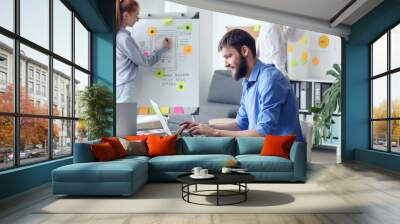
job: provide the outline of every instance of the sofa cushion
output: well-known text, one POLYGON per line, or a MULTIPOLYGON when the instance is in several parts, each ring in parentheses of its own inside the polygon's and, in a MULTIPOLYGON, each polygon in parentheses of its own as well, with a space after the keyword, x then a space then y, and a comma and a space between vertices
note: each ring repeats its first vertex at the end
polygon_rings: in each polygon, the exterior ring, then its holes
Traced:
POLYGON ((53 170, 53 181, 64 182, 127 182, 132 181, 132 177, 134 172, 142 172, 147 171, 147 163, 139 159, 123 159, 114 161, 104 162, 80 163, 67 165, 53 170))
POLYGON ((148 149, 148 156, 152 157, 156 156, 171 155, 175 155, 176 153, 176 145, 177 135, 167 136, 163 136, 149 135, 146 141, 148 149))
POLYGON ((94 162, 96 161, 96 157, 95 159, 93 152, 91 150, 91 145, 94 144, 98 144, 102 141, 98 140, 94 140, 92 141, 75 143, 74 151, 73 156, 73 162, 75 163, 94 162))
POLYGON ((192 155, 209 154, 219 154, 234 155, 235 151, 235 145, 234 138, 230 137, 183 137, 179 142, 178 150, 178 154, 192 155))
POLYGON ((91 145, 91 149, 96 159, 96 161, 100 161, 101 162, 113 160, 117 158, 118 158, 115 151, 110 143, 106 142, 104 142, 97 144, 93 144, 91 145))
POLYGON ((229 159, 236 159, 230 155, 217 155, 213 154, 211 155, 183 155, 167 156, 163 156, 155 157, 149 160, 149 170, 153 172, 156 171, 171 172, 169 171, 180 172, 191 172, 192 167, 202 167, 208 169, 212 172, 218 171, 226 164, 229 159))
POLYGON ((239 155, 235 157, 238 161, 241 168, 247 168, 249 172, 292 172, 293 170, 293 163, 289 160, 282 157, 272 156, 249 155, 239 155))
POLYGON ((117 158, 121 158, 126 156, 126 152, 123 146, 117 137, 104 137, 102 138, 101 139, 102 143, 104 142, 108 142, 112 147, 114 151, 117 158))
POLYGON ((237 137, 236 140, 237 142, 236 155, 253 154, 258 154, 260 153, 264 143, 264 138, 262 137, 237 137))
POLYGON ((295 135, 284 136, 280 136, 266 135, 264 138, 264 144, 262 149, 260 153, 260 155, 265 156, 279 156, 288 159, 290 159, 290 150, 293 143, 296 139, 295 135))

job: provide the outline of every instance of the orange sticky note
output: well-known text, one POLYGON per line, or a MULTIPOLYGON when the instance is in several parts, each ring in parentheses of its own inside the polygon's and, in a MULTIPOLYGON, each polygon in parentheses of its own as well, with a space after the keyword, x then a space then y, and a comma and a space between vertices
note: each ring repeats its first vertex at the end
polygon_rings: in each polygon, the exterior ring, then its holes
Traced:
POLYGON ((145 106, 142 106, 138 108, 138 114, 141 115, 147 115, 149 112, 149 108, 145 106))
POLYGON ((184 45, 183 47, 183 51, 184 55, 190 55, 192 52, 192 45, 188 44, 189 45, 184 45))
POLYGON ((169 114, 169 107, 163 106, 160 108, 161 113, 165 115, 169 114))
POLYGON ((157 34, 157 29, 154 27, 149 27, 147 31, 148 36, 153 37, 157 34))
POLYGON ((318 65, 319 63, 319 61, 318 57, 315 56, 312 60, 312 64, 314 65, 318 65))
POLYGON ((184 110, 183 107, 175 107, 173 108, 174 114, 184 114, 184 110))

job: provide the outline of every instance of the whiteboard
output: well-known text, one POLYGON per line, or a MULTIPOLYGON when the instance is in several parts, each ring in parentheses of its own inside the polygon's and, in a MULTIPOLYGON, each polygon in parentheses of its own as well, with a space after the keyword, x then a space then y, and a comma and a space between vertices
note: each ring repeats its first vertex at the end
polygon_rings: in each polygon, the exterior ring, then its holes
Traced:
POLYGON ((139 71, 136 78, 137 96, 135 100, 138 105, 139 114, 144 114, 142 108, 149 108, 151 112, 150 99, 155 101, 160 107, 163 114, 183 113, 188 114, 193 113, 199 106, 199 20, 190 18, 177 18, 165 17, 163 18, 158 16, 157 18, 147 18, 139 20, 131 30, 131 34, 142 51, 145 56, 150 54, 155 49, 161 48, 162 40, 166 37, 170 38, 171 42, 171 49, 162 54, 161 59, 151 67, 139 66, 139 71))
POLYGON ((303 36, 295 42, 289 41, 287 48, 288 52, 288 73, 291 80, 297 80, 308 79, 332 82, 336 79, 334 77, 326 75, 326 72, 332 68, 333 64, 341 64, 341 41, 340 37, 311 31, 304 31, 303 36))

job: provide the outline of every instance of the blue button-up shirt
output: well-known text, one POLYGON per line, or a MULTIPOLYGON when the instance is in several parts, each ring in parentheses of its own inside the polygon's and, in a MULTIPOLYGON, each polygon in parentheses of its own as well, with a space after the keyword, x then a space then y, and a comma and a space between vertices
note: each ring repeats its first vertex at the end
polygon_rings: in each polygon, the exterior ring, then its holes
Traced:
POLYGON ((271 64, 263 64, 261 61, 257 60, 248 79, 243 79, 243 87, 240 107, 236 117, 236 123, 241 130, 256 130, 259 135, 263 136, 267 134, 276 135, 296 135, 296 141, 303 141, 299 120, 298 110, 294 93, 289 82, 275 66, 271 64))

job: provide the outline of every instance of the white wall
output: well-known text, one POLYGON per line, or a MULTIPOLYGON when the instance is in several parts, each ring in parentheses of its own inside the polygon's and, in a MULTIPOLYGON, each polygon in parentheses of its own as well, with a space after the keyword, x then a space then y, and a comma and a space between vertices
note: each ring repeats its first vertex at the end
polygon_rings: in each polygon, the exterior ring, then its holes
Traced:
POLYGON ((213 12, 213 26, 212 30, 213 38, 212 42, 213 62, 213 70, 220 69, 225 69, 224 62, 223 58, 218 51, 218 44, 220 40, 226 32, 227 31, 227 27, 238 26, 251 26, 262 23, 261 22, 261 21, 246 18, 227 14, 215 12, 213 12))

